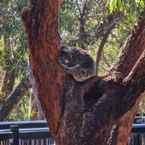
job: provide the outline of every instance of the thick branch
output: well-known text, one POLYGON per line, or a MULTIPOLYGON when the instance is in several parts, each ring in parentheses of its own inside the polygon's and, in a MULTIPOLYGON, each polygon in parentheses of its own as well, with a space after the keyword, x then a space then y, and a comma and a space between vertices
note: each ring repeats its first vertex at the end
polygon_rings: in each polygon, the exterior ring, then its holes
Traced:
POLYGON ((101 144, 104 145, 106 144, 106 140, 110 136, 110 132, 111 128, 117 121, 121 117, 136 103, 136 100, 141 94, 144 90, 145 86, 141 86, 141 84, 130 84, 124 85, 110 81, 105 81, 98 77, 94 77, 81 84, 77 84, 70 80, 65 84, 64 111, 63 115, 61 119, 61 124, 59 129, 59 133, 62 138, 68 138, 62 141, 64 145, 65 144, 71 144, 75 143, 77 145, 82 145, 80 144, 88 145, 92 145, 96 144, 97 145, 101 144), (102 136, 102 132, 108 133, 102 136))
MULTIPOLYGON (((145 37, 144 32, 145 21, 144 18, 141 18, 138 23, 137 25, 134 29, 128 40, 127 40, 122 49, 122 51, 120 55, 118 60, 111 71, 111 74, 115 73, 115 78, 118 78, 117 74, 118 76, 119 74, 119 78, 124 79, 122 78, 126 77, 126 81, 129 80, 127 81, 131 80, 132 77, 133 79, 133 72, 136 70, 132 69, 133 67, 137 60, 139 60, 140 55, 141 55, 145 48, 143 47, 145 46, 144 42, 145 37), (134 71, 130 71, 133 70, 135 70, 134 71)), ((116 142, 117 145, 126 145, 128 138, 131 132, 132 124, 133 120, 138 108, 139 103, 142 97, 143 96, 138 96, 135 106, 134 105, 128 113, 126 113, 121 119, 120 118, 116 124, 117 125, 117 129, 115 131, 116 135, 112 137, 117 141, 116 142), (123 133, 126 132, 126 134, 123 133), (127 131, 126 129, 127 127, 127 131), (126 123, 127 122, 129 123, 126 123)), ((143 67, 137 71, 142 71, 143 67)), ((134 75, 135 77, 135 74, 134 75)))
POLYGON ((136 82, 141 81, 145 81, 145 48, 141 55, 138 59, 136 63, 128 75, 124 80, 124 82, 127 82, 132 80, 133 81, 138 81, 136 82))
POLYGON ((124 45, 122 49, 122 52, 121 52, 118 60, 111 70, 111 73, 115 72, 119 72, 121 77, 123 78, 128 75, 131 70, 139 57, 145 48, 145 32, 144 34, 145 19, 143 18, 141 18, 138 23, 136 27, 134 29, 132 33, 124 45))
POLYGON ((61 2, 58 0, 31 0, 30 3, 31 1, 29 8, 24 9, 22 14, 22 18, 26 28, 26 31, 28 35, 30 54, 30 61, 32 69, 32 70, 36 83, 34 87, 36 88, 38 92, 38 96, 44 112, 48 121, 50 129, 53 134, 56 134, 59 122, 59 120, 61 112, 60 102, 61 96, 60 92, 61 92, 63 85, 64 76, 64 72, 57 60, 57 58, 59 54, 60 43, 60 39, 58 31, 58 18, 59 10, 61 2))
MULTIPOLYGON (((86 112, 86 114, 84 120, 85 122, 86 120, 86 129, 84 130, 84 134, 88 129, 90 133, 94 130, 97 132, 99 132, 103 127, 104 125, 104 128, 107 124, 114 123, 124 114, 136 103, 136 99, 144 92, 145 86, 141 86, 141 84, 139 88, 138 84, 130 84, 127 86, 120 85, 109 81, 100 86, 104 92, 98 100, 93 106, 94 107, 90 106, 91 109, 92 107, 91 111, 86 112), (93 124, 93 128, 87 124, 93 124)), ((93 92, 93 86, 92 89, 88 91, 91 92, 89 93, 93 92)), ((90 138, 92 134, 86 133, 89 135, 90 138)), ((101 84, 103 83, 101 82, 100 82, 101 84)), ((96 87, 97 88, 98 84, 96 87)))
POLYGON ((120 118, 116 124, 116 128, 114 132, 114 135, 112 137, 113 141, 111 145, 127 145, 128 141, 129 141, 128 139, 131 134, 132 128, 132 124, 134 120, 134 116, 135 117, 138 110, 139 104, 141 100, 145 94, 142 94, 137 100, 135 105, 124 115, 120 118))

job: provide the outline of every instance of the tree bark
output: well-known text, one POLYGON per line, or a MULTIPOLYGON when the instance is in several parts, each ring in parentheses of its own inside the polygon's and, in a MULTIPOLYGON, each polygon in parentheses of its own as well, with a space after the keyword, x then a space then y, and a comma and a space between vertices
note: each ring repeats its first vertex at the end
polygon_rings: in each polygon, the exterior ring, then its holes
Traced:
POLYGON ((138 27, 131 36, 127 43, 129 47, 124 47, 122 54, 123 58, 128 57, 133 55, 134 59, 126 62, 126 60, 121 58, 117 64, 110 72, 109 76, 105 78, 101 78, 97 76, 91 78, 81 83, 74 80, 71 75, 68 75, 58 63, 58 58, 60 47, 60 40, 58 32, 58 19, 60 4, 60 0, 30 0, 30 4, 29 7, 23 10, 22 17, 28 36, 30 55, 30 61, 32 68, 33 75, 35 79, 35 86, 37 89, 37 93, 50 128, 50 130, 54 138, 57 145, 104 145, 111 144, 114 139, 114 131, 118 122, 136 103, 139 97, 145 91, 145 54, 144 35, 143 31, 144 24, 144 20, 141 18, 138 24, 138 27), (128 67, 124 69, 125 68, 117 67, 128 62, 128 67), (141 49, 142 51, 136 52, 136 50, 132 51, 134 47, 141 49), (124 75, 123 70, 127 70, 129 71, 124 75), (128 53, 131 49, 132 55, 128 53), (137 41, 134 41, 135 37, 137 41))
MULTIPOLYGON (((145 21, 141 19, 142 20, 139 20, 138 24, 134 29, 132 32, 132 33, 128 39, 133 39, 134 43, 130 44, 132 43, 129 44, 129 40, 127 40, 122 49, 122 51, 118 60, 111 70, 112 75, 114 72, 116 75, 120 74, 120 76, 124 77, 128 75, 132 68, 134 64, 137 60, 143 51, 144 49, 143 45, 145 36, 144 35, 144 29, 145 21), (125 50, 127 52, 125 56, 124 54, 125 50), (130 54, 129 56, 127 55, 130 54), (137 41, 134 41, 135 40, 137 41), (138 45, 139 44, 141 45, 138 45), (120 73, 117 73, 118 72, 120 73)), ((128 112, 122 117, 118 120, 116 132, 117 135, 115 135, 116 145, 127 145, 129 135, 131 134, 132 125, 133 121, 138 109, 139 103, 142 99, 143 95, 141 95, 136 102, 136 104, 132 107, 130 111, 128 112)))
POLYGON ((28 35, 29 46, 30 50, 30 61, 32 68, 33 74, 35 78, 36 82, 36 87, 38 91, 38 96, 45 114, 49 124, 50 129, 54 137, 55 137, 58 129, 59 120, 61 115, 61 111, 60 107, 61 103, 60 94, 62 92, 64 79, 64 72, 57 60, 59 53, 60 37, 58 33, 58 16, 60 4, 60 1, 56 0, 57 1, 48 1, 50 0, 42 1, 38 0, 36 1, 32 0, 30 1, 30 5, 29 7, 24 9, 22 13, 22 18, 26 28, 26 31, 28 35))

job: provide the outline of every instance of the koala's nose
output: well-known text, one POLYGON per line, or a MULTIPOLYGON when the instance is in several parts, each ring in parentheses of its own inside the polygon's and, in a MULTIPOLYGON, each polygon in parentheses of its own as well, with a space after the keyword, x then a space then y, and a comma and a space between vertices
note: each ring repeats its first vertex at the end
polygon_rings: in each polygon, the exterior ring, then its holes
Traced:
POLYGON ((68 64, 70 62, 68 61, 70 60, 66 59, 64 60, 65 64, 68 64))

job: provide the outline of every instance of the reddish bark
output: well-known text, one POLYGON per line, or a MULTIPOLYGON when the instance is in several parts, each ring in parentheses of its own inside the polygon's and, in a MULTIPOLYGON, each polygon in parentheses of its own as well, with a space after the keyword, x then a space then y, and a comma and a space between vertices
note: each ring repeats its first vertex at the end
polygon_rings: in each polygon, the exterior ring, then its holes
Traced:
POLYGON ((140 18, 139 19, 138 23, 135 27, 130 36, 122 48, 122 52, 120 54, 119 58, 117 62, 113 67, 111 70, 111 73, 115 72, 119 72, 120 73, 122 78, 126 77, 130 72, 137 60, 140 56, 144 50, 145 48, 144 43, 145 43, 144 39, 145 39, 144 27, 145 25, 145 21, 142 17, 140 18))
POLYGON ((141 95, 136 102, 136 104, 132 107, 130 111, 129 111, 122 117, 121 118, 117 123, 116 136, 115 135, 114 140, 116 140, 115 145, 127 145, 129 140, 128 139, 131 133, 132 127, 132 125, 133 121, 138 109, 139 103, 141 100, 143 96, 141 95))
MULTIPOLYGON (((55 140, 57 145, 105 145, 111 143, 112 131, 114 127, 118 122, 118 120, 136 104, 136 102, 145 89, 145 69, 144 53, 142 53, 145 49, 143 44, 144 44, 140 36, 144 36, 141 30, 144 25, 144 20, 140 21, 138 28, 128 41, 128 48, 125 46, 122 59, 128 55, 129 49, 133 50, 133 46, 142 50, 140 53, 134 53, 134 59, 131 59, 128 63, 130 70, 124 76, 123 70, 127 69, 115 69, 121 67, 115 67, 109 77, 103 79, 96 76, 88 80, 81 83, 77 82, 70 76, 65 73, 58 63, 58 58, 60 45, 60 41, 58 31, 58 15, 60 4, 58 0, 31 0, 29 8, 25 8, 22 14, 22 18, 25 25, 28 36, 30 53, 30 60, 34 77, 36 82, 35 86, 37 89, 40 102, 49 124, 50 130, 55 140), (134 38, 138 39, 138 47, 134 38), (144 66, 142 69, 136 69, 142 66, 144 66), (125 76, 127 79, 124 81, 125 76), (123 75, 117 75, 123 73, 123 75)), ((121 59, 117 66, 124 64, 126 60, 121 59)))
POLYGON ((64 73, 57 61, 57 57, 59 52, 59 47, 60 41, 58 31, 58 21, 59 1, 53 1, 45 0, 47 1, 34 0, 36 1, 32 0, 30 1, 30 5, 29 7, 24 9, 22 13, 22 18, 26 27, 26 31, 28 35, 29 46, 30 50, 30 60, 32 68, 33 74, 36 80, 36 86, 38 90, 38 95, 43 108, 44 108, 46 117, 48 120, 49 126, 53 134, 56 134, 59 122, 60 114, 60 105, 59 100, 60 94, 62 91, 64 77, 64 73))
MULTIPOLYGON (((128 38, 134 43, 130 43, 127 40, 123 48, 118 61, 113 67, 111 71, 111 73, 116 74, 118 75, 119 74, 115 72, 119 72, 120 76, 123 77, 127 76, 131 70, 133 66, 143 51, 144 49, 144 41, 145 37, 144 32, 144 27, 145 23, 144 19, 140 19, 142 20, 139 20, 138 24, 133 31, 130 37, 128 38), (122 52, 126 52, 126 54, 124 53, 122 52), (137 44, 142 44, 140 45, 137 44), (128 55, 129 54, 131 55, 128 55)), ((140 96, 136 102, 136 104, 132 107, 130 111, 128 112, 122 117, 119 120, 117 124, 116 135, 117 133, 116 138, 115 140, 117 141, 116 145, 126 145, 128 141, 128 138, 131 132, 132 127, 132 123, 137 112, 139 103, 142 98, 142 96, 140 96)))

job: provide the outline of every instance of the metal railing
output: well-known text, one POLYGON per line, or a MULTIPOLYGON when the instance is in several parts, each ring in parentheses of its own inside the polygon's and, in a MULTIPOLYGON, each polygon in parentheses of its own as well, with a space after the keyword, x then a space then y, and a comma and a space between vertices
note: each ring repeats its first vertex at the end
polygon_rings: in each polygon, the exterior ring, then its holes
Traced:
MULTIPOLYGON (((50 134, 46 121, 45 121, 39 120, 41 121, 25 121, 7 122, 0 122, 0 145, 54 145, 54 142, 50 134)), ((143 117, 141 122, 141 118, 137 119, 136 118, 134 125, 133 123, 132 135, 130 139, 130 145, 145 145, 145 124, 142 123, 145 118, 144 119, 143 117), (139 121, 140 121, 140 125, 135 123, 139 121)))
POLYGON ((19 121, 17 122, 0 122, 0 145, 54 145, 54 142, 50 134, 46 121, 19 121))

